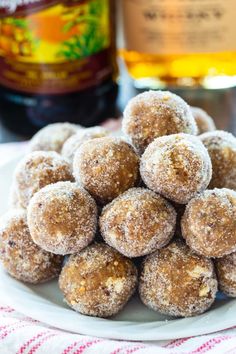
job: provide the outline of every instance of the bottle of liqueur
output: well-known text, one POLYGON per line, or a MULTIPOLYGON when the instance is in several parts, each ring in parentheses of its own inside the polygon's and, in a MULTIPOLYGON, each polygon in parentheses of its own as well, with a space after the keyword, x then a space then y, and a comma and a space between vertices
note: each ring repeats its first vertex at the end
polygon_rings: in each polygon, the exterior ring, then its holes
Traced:
POLYGON ((114 6, 113 0, 67 0, 63 1, 47 0, 0 0, 0 116, 6 126, 21 134, 30 135, 46 124, 61 121, 68 121, 88 126, 97 124, 102 120, 114 114, 117 91, 117 86, 115 82, 117 71, 115 60, 114 6))
POLYGON ((194 100, 193 104, 202 104, 202 98, 207 95, 208 103, 212 96, 209 90, 214 89, 222 89, 214 95, 221 98, 221 102, 227 100, 225 89, 222 97, 222 90, 236 85, 236 25, 235 18, 236 4, 235 0, 122 0, 123 24, 125 44, 120 53, 124 59, 129 73, 133 79, 136 87, 141 89, 145 88, 162 89, 168 88, 177 91, 182 95, 194 100))

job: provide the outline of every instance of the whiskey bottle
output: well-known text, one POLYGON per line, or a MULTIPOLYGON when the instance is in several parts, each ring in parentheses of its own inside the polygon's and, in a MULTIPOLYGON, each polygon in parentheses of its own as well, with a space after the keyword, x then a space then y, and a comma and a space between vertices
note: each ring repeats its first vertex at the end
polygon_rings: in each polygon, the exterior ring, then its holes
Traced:
MULTIPOLYGON (((210 89, 220 89, 215 93, 215 97, 228 95, 227 89, 236 85, 236 25, 235 18, 236 4, 235 0, 140 0, 123 0, 122 5, 124 36, 124 47, 120 52, 126 64, 129 73, 133 79, 136 87, 140 89, 162 89, 169 88, 187 97, 193 104, 202 105, 202 98, 208 97, 208 104, 212 96, 210 89)), ((229 99, 225 96, 224 100, 229 99)))

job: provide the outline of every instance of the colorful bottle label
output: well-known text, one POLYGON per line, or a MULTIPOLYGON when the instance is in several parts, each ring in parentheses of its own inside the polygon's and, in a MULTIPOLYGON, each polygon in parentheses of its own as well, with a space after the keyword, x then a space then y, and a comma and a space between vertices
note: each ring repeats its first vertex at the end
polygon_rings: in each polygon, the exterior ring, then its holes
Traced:
POLYGON ((236 7, 236 0, 129 0, 123 0, 123 6, 124 24, 126 48, 132 51, 136 51, 141 53, 170 55, 175 54, 210 53, 232 51, 236 51, 236 23, 235 19, 236 7))
POLYGON ((113 68, 112 63, 112 40, 111 35, 110 0, 71 0, 67 1, 29 0, 0 0, 0 84, 18 91, 31 93, 56 94, 73 92, 93 86, 111 76, 113 68))

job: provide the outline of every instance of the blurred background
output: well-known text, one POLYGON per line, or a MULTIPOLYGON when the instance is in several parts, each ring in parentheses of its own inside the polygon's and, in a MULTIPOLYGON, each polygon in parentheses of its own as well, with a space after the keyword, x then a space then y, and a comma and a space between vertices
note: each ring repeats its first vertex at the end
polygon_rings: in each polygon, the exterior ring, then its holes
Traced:
POLYGON ((68 121, 87 126, 97 125, 110 118, 119 118, 128 100, 137 93, 149 89, 171 90, 184 98, 190 105, 202 107, 214 118, 217 128, 224 129, 236 133, 236 23, 234 18, 236 7, 235 0, 194 0, 122 0, 71 0, 61 1, 45 0, 31 1, 29 5, 22 5, 21 1, 0 1, 0 142, 24 140, 32 136, 37 130, 50 123, 68 121))

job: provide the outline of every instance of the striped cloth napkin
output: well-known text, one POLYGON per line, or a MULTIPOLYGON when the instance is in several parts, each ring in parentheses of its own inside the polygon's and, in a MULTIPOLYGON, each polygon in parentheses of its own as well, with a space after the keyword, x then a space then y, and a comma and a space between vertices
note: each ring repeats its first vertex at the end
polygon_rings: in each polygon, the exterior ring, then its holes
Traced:
MULTIPOLYGON (((129 354, 133 353, 142 354, 198 354, 207 353, 236 354, 236 327, 231 328, 217 333, 168 341, 148 342, 133 342, 104 339, 70 333, 51 327, 17 312, 13 309, 3 304, 0 304, 0 354, 88 354, 92 353, 99 354, 129 354)), ((20 153, 26 151, 27 147, 27 143, 11 143, 0 145, 0 166, 16 156, 20 153)))
POLYGON ((58 329, 50 327, 31 318, 25 316, 6 306, 0 306, 0 353, 3 354, 90 354, 132 354, 130 353, 144 354, 200 354, 205 353, 236 354, 236 327, 217 333, 196 337, 192 337, 168 341, 150 342, 136 342, 118 341, 98 338, 64 332, 58 329))

